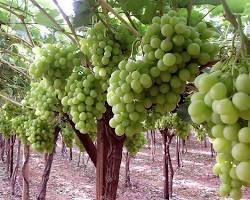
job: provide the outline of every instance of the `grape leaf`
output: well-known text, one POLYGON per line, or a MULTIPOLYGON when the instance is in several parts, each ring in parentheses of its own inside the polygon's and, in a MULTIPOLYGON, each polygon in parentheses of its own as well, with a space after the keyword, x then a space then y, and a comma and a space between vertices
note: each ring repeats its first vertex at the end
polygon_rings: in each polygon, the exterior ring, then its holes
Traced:
POLYGON ((119 3, 122 9, 126 11, 134 13, 132 14, 134 15, 138 15, 142 14, 143 8, 148 5, 148 2, 150 1, 144 0, 137 1, 133 0, 119 0, 119 3))
MULTIPOLYGON (((47 27, 53 27, 54 25, 53 21, 52 23, 51 20, 49 18, 42 13, 40 12, 38 12, 34 17, 34 21, 39 24, 42 25, 46 26, 47 27)), ((56 20, 56 19, 59 15, 58 11, 55 9, 51 10, 53 9, 46 9, 47 13, 53 18, 60 24, 63 21, 56 20)))
POLYGON ((92 11, 92 7, 94 6, 95 2, 94 0, 78 0, 73 2, 73 9, 75 14, 73 18, 73 23, 76 28, 79 27, 83 26, 87 26, 91 24, 93 14, 95 14, 92 11))
POLYGON ((73 17, 73 23, 76 28, 83 26, 86 26, 91 25, 92 18, 93 14, 90 10, 85 10, 87 11, 78 14, 73 17))
POLYGON ((86 0, 76 0, 78 1, 74 1, 73 4, 73 10, 75 14, 79 14, 86 11, 90 9, 90 1, 86 0))
POLYGON ((151 23, 153 17, 157 15, 158 5, 156 2, 150 1, 149 2, 146 7, 143 15, 139 18, 142 23, 147 24, 151 23))
POLYGON ((8 22, 8 18, 5 12, 0 12, 0 24, 3 23, 3 24, 8 22))
POLYGON ((176 112, 178 117, 179 117, 184 121, 188 123, 191 123, 192 121, 190 115, 188 113, 188 106, 189 106, 187 102, 182 103, 184 104, 180 104, 177 110, 177 112, 176 112))

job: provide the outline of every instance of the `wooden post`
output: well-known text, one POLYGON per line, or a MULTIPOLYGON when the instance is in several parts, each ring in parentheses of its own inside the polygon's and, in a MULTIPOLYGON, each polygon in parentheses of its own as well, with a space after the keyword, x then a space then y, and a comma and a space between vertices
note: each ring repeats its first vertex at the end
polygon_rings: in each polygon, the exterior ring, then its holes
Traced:
POLYGON ((58 126, 55 127, 54 136, 54 146, 52 152, 48 154, 47 159, 45 164, 45 168, 42 176, 42 180, 40 186, 39 194, 38 195, 37 200, 45 200, 46 198, 46 193, 47 185, 49 178, 51 170, 51 168, 54 156, 56 146, 56 142, 58 137, 58 135, 60 131, 60 127, 58 126))
POLYGON ((30 146, 28 145, 24 145, 23 148, 23 160, 22 171, 23 185, 22 196, 22 200, 28 200, 30 199, 29 192, 29 164, 30 150, 30 146))
POLYGON ((93 142, 88 134, 84 134, 80 132, 80 131, 75 128, 75 124, 74 123, 70 118, 68 115, 66 115, 67 119, 71 126, 74 130, 79 139, 83 145, 90 158, 94 165, 95 167, 96 165, 97 155, 97 151, 95 146, 93 142))
POLYGON ((21 144, 20 140, 18 140, 17 154, 16 158, 16 162, 13 173, 11 179, 11 191, 12 195, 15 195, 15 189, 16 181, 19 169, 20 160, 21 144))
POLYGON ((96 200, 115 200, 116 196, 119 179, 119 174, 122 155, 123 144, 125 139, 125 135, 120 137, 115 135, 115 130, 109 126, 109 121, 113 115, 111 107, 106 104, 106 111, 103 115, 102 119, 98 120, 97 131, 97 158, 96 181, 96 200))
POLYGON ((127 187, 131 187, 130 172, 130 159, 131 157, 129 153, 130 152, 126 152, 125 159, 125 186, 127 187))

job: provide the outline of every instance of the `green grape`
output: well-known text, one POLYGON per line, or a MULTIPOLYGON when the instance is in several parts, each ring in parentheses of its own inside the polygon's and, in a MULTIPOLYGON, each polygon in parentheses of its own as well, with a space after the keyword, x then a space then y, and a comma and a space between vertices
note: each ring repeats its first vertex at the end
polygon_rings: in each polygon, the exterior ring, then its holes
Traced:
POLYGON ((64 144, 65 142, 66 147, 71 148, 73 147, 74 139, 74 133, 72 128, 70 127, 68 126, 70 125, 65 125, 65 127, 63 127, 62 126, 61 133, 63 140, 64 144))
POLYGON ((65 79, 70 75, 74 67, 80 65, 80 59, 79 55, 76 51, 76 47, 72 45, 52 44, 45 44, 42 48, 36 47, 32 50, 35 54, 35 61, 31 65, 29 70, 29 74, 36 80, 40 80, 43 78, 47 79, 51 86, 54 86, 55 90, 60 90, 64 88, 65 79))
MULTIPOLYGON (((70 77, 68 78, 67 83, 65 87, 65 97, 61 101, 65 111, 69 112, 72 117, 72 119, 75 124, 75 128, 83 133, 92 133, 96 132, 96 126, 97 120, 101 118, 102 114, 106 111, 105 104, 106 97, 105 92, 102 88, 101 85, 103 81, 99 79, 97 79, 95 75, 88 69, 82 69, 84 70, 79 70, 72 73, 70 77)), ((126 99, 130 99, 127 96, 126 99)))
POLYGON ((248 161, 244 162, 241 162, 237 165, 236 170, 236 174, 238 178, 242 181, 249 183, 250 183, 250 162, 248 161))
MULTIPOLYGON (((88 30, 88 38, 80 40, 81 48, 82 52, 87 56, 94 66, 94 70, 96 78, 104 79, 106 82, 112 72, 121 60, 129 56, 132 45, 134 38, 125 27, 126 26, 120 25, 118 26, 114 24, 116 30, 114 35, 109 33, 109 30, 106 30, 106 28, 101 22, 97 22, 95 26, 88 30)), ((152 43, 157 45, 157 41, 152 41, 152 43)))
POLYGON ((249 156, 250 149, 250 145, 242 143, 239 143, 235 144, 232 148, 232 154, 233 158, 237 161, 245 161, 250 160, 250 154, 249 156))

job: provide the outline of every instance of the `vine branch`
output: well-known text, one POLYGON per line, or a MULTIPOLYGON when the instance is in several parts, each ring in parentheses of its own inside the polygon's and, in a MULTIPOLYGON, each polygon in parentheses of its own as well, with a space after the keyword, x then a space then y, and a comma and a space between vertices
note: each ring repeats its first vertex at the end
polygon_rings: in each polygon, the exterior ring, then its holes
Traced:
POLYGON ((4 49, 0 48, 0 53, 7 53, 5 54, 13 55, 20 58, 30 62, 32 60, 30 60, 22 55, 15 53, 6 49, 4 49))
POLYGON ((80 47, 80 45, 79 40, 77 36, 74 28, 70 21, 68 16, 67 16, 63 10, 60 5, 59 5, 57 0, 53 0, 54 3, 58 8, 61 14, 67 23, 75 39, 75 43, 80 47))
POLYGON ((20 107, 24 106, 20 103, 18 102, 15 102, 17 101, 11 99, 8 97, 7 97, 4 95, 0 93, 0 97, 1 97, 5 100, 20 107))
POLYGON ((245 35, 243 31, 242 25, 242 23, 240 28, 238 24, 236 16, 232 13, 226 1, 225 0, 221 0, 221 2, 223 6, 225 12, 225 16, 228 21, 232 24, 235 30, 235 31, 239 30, 239 31, 244 44, 246 49, 246 52, 249 56, 250 52, 250 42, 249 38, 245 35), (238 29, 240 29, 242 30, 240 30, 238 29))
POLYGON ((33 40, 31 36, 31 33, 30 33, 24 20, 24 18, 22 19, 21 20, 24 27, 28 37, 32 47, 34 47, 35 46, 33 40))
POLYGON ((31 46, 34 47, 34 43, 32 39, 31 35, 28 29, 26 24, 25 23, 25 19, 24 21, 25 17, 24 16, 17 13, 11 9, 8 9, 10 8, 4 6, 0 4, 0 8, 4 9, 16 16, 22 23, 22 25, 23 25, 29 39, 31 46))
POLYGON ((46 17, 62 32, 63 33, 71 40, 75 43, 75 39, 69 34, 65 32, 65 31, 57 22, 57 21, 48 14, 45 9, 40 6, 36 1, 37 0, 30 0, 46 17))
POLYGON ((9 62, 2 59, 0 59, 0 63, 6 64, 11 68, 18 73, 22 75, 28 79, 30 79, 29 75, 24 72, 14 65, 10 63, 9 62))
POLYGON ((244 37, 247 37, 244 35, 242 21, 241 22, 241 17, 239 16, 237 16, 238 28, 239 33, 240 35, 241 49, 241 50, 243 57, 245 57, 247 52, 246 45, 244 42, 244 37))
POLYGON ((231 11, 226 1, 225 0, 221 0, 221 2, 223 6, 225 13, 225 17, 233 26, 235 30, 235 32, 238 28, 238 24, 235 16, 231 11))
MULTIPOLYGON (((11 8, 26 14, 30 16, 34 16, 32 14, 25 11, 19 8, 12 6, 11 7, 11 8)), ((5 6, 10 6, 8 4, 1 2, 0 3, 1 4, 5 6)))
POLYGON ((23 43, 26 47, 31 48, 32 48, 31 44, 25 40, 20 37, 19 37, 15 35, 10 34, 2 31, 0 31, 0 35, 4 35, 10 38, 14 39, 18 42, 19 42, 23 43))
POLYGON ((187 25, 190 25, 191 19, 192 10, 193 0, 188 0, 187 9, 187 25))
POLYGON ((114 15, 126 26, 128 30, 136 36, 139 37, 141 37, 141 35, 134 27, 130 25, 118 14, 116 12, 105 0, 99 0, 99 2, 102 7, 110 12, 114 15))

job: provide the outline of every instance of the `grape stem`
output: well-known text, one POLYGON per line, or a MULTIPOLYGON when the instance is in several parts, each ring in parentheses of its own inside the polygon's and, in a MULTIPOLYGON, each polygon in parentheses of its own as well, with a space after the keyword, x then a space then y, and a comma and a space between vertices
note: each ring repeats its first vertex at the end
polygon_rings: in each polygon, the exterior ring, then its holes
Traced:
POLYGON ((124 13, 129 21, 130 23, 134 28, 135 29, 137 30, 137 28, 135 24, 131 18, 130 14, 128 12, 124 11, 124 13))
POLYGON ((204 65, 200 65, 202 66, 198 69, 201 71, 209 67, 210 67, 220 61, 221 60, 213 60, 215 61, 211 61, 204 65))
POLYGON ((196 25, 200 22, 208 15, 210 14, 208 13, 210 13, 215 9, 218 7, 216 6, 211 9, 204 15, 202 17, 195 25, 196 25))
POLYGON ((116 12, 105 0, 99 0, 99 2, 102 7, 110 12, 114 15, 126 26, 128 30, 136 36, 139 37, 141 37, 141 35, 134 27, 130 25, 118 14, 116 12))

